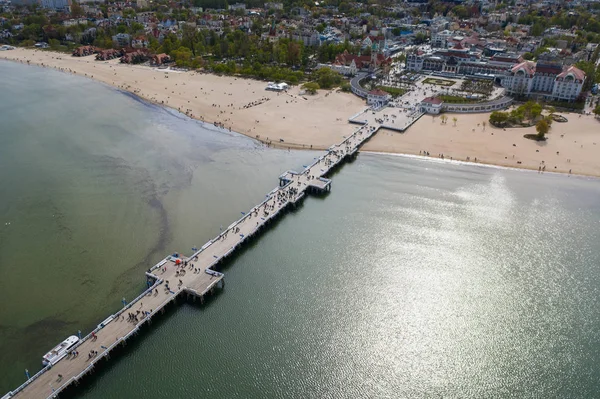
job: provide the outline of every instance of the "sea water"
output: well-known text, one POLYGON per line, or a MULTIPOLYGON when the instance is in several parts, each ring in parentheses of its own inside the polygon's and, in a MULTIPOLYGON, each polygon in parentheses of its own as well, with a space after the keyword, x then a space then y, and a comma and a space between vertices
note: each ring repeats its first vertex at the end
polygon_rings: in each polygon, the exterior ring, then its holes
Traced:
MULTIPOLYGON (((83 398, 174 397, 248 398, 253 397, 367 398, 492 397, 596 397, 600 387, 599 347, 600 227, 600 180, 372 154, 361 154, 333 176, 332 192, 324 197, 308 197, 300 208, 284 217, 225 267, 226 288, 206 305, 180 303, 73 393, 83 398)), ((214 130, 91 81, 38 68, 0 62, 0 74, 12 77, 0 96, 0 191, 0 357, 3 392, 21 383, 25 366, 34 370, 42 354, 65 336, 90 327, 118 308, 122 297, 133 297, 144 287, 143 271, 166 254, 201 245, 260 200, 276 184, 279 173, 311 161, 319 153, 270 150, 240 135, 214 130)))

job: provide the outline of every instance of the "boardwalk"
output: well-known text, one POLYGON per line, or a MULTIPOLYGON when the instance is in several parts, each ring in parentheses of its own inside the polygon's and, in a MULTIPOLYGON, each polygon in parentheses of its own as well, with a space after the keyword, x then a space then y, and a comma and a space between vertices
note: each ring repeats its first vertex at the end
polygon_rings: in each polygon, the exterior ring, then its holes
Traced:
POLYGON ((144 292, 121 310, 107 318, 92 332, 82 339, 75 349, 79 353, 77 357, 65 357, 53 366, 44 368, 15 390, 6 394, 2 399, 13 398, 47 398, 55 396, 93 370, 96 363, 105 357, 118 345, 122 345, 158 312, 163 311, 165 306, 181 294, 192 296, 202 301, 207 294, 224 285, 223 274, 215 270, 216 266, 234 252, 237 248, 267 225, 272 219, 278 217, 286 208, 296 205, 307 192, 325 192, 331 190, 331 180, 324 178, 330 171, 357 152, 359 147, 379 129, 378 125, 365 124, 340 143, 331 147, 324 155, 316 159, 301 172, 288 171, 281 175, 279 186, 266 195, 265 200, 250 210, 240 219, 233 223, 218 236, 211 240, 189 257, 185 257, 175 254, 164 259, 146 272, 148 287, 144 292), (128 314, 135 314, 137 320, 129 320, 128 314), (90 351, 98 352, 95 356, 90 357, 90 351))

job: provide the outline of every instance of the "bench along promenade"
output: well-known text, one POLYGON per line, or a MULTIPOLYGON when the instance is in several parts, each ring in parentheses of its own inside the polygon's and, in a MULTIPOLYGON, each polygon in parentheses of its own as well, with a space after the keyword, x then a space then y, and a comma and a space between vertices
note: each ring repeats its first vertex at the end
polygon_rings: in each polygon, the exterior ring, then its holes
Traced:
POLYGON ((188 257, 177 254, 169 255, 146 272, 147 288, 139 296, 129 303, 123 302, 123 308, 103 321, 92 331, 69 350, 78 352, 77 356, 69 354, 53 365, 45 367, 16 389, 5 394, 1 399, 16 398, 53 398, 88 374, 92 373, 98 362, 106 360, 113 349, 123 344, 156 314, 164 311, 166 306, 181 295, 204 301, 205 296, 224 286, 224 275, 217 270, 220 264, 242 245, 290 207, 295 207, 307 192, 324 193, 331 190, 331 180, 325 176, 346 160, 355 155, 362 144, 378 131, 381 125, 372 125, 364 121, 351 120, 362 125, 340 143, 330 147, 325 154, 316 159, 301 172, 288 171, 279 176, 279 185, 266 195, 265 199, 215 237, 188 257))

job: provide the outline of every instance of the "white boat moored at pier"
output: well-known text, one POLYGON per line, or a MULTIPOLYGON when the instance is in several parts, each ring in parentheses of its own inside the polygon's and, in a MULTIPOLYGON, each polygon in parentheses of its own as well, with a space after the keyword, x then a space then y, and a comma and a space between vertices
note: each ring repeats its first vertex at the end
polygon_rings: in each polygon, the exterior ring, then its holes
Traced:
POLYGON ((76 336, 70 336, 43 356, 43 365, 46 366, 50 364, 53 365, 59 361, 67 355, 69 349, 75 345, 80 339, 76 336))

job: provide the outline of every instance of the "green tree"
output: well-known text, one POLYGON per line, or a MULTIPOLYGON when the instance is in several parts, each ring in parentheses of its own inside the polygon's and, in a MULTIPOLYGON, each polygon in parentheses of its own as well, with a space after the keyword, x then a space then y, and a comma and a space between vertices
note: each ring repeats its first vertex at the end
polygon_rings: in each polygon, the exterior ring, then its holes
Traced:
POLYGON ((531 28, 530 33, 533 36, 538 37, 542 35, 544 31, 544 29, 543 24, 535 22, 531 28))
POLYGON ((533 120, 537 119, 541 114, 543 108, 540 104, 530 100, 531 101, 528 101, 524 104, 519 107, 518 108, 519 112, 523 112, 524 116, 528 119, 533 120))
POLYGON ((505 126, 509 119, 509 115, 507 112, 495 111, 490 114, 489 121, 492 125, 499 126, 505 126))
POLYGON ((593 113, 597 116, 595 117, 600 117, 600 104, 597 104, 593 111, 593 113))
POLYGON ((327 89, 331 88, 340 84, 342 79, 340 74, 326 67, 324 67, 317 70, 314 75, 313 78, 319 85, 322 88, 327 89))
POLYGON ((300 43, 292 41, 288 41, 290 42, 287 45, 287 58, 286 60, 287 64, 292 66, 300 64, 302 52, 302 47, 300 43))
POLYGON ((317 92, 320 88, 319 84, 315 82, 307 82, 302 86, 305 91, 310 94, 313 95, 317 93, 317 92))
POLYGON ((452 10, 452 11, 458 18, 462 19, 466 18, 470 16, 470 12, 465 6, 459 5, 460 6, 455 6, 452 10))
POLYGON ((177 66, 180 67, 186 67, 188 68, 192 66, 192 60, 193 56, 192 52, 189 48, 181 46, 176 50, 172 51, 172 55, 177 66))
POLYGON ((195 27, 187 23, 184 23, 182 29, 182 44, 191 50, 192 56, 196 57, 196 44, 198 40, 197 36, 197 32, 195 27))
POLYGON ((58 50, 60 46, 60 44, 59 40, 55 39, 50 39, 49 42, 50 48, 53 50, 58 50))
POLYGON ((537 137, 538 140, 544 140, 545 138, 545 134, 548 133, 550 127, 548 123, 545 119, 541 119, 536 125, 537 137))
POLYGON ((530 113, 531 119, 535 120, 536 119, 541 115, 543 107, 538 103, 534 103, 531 107, 530 109, 530 113))
POLYGON ((80 17, 84 15, 84 13, 82 7, 75 1, 73 1, 70 8, 71 10, 71 16, 74 17, 80 17))
POLYGON ((580 69, 586 74, 586 78, 582 87, 582 91, 587 91, 591 89, 594 83, 596 75, 596 71, 595 66, 593 62, 583 61, 579 61, 574 65, 580 69))
POLYGON ((420 44, 424 43, 427 39, 427 35, 426 34, 422 32, 418 32, 415 36, 414 41, 415 44, 420 44))

